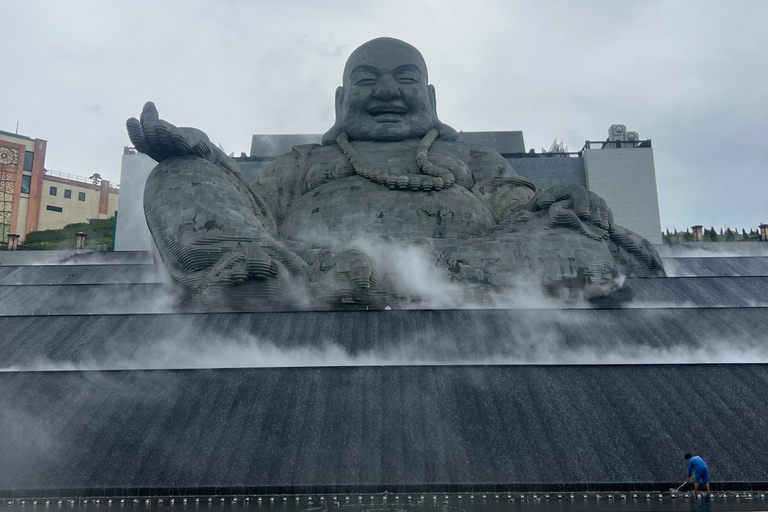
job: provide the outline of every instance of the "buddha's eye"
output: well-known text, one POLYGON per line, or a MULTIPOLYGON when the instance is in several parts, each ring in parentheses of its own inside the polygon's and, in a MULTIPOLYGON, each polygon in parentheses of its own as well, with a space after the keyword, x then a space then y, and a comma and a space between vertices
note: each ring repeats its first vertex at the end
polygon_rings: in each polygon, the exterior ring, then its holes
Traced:
POLYGON ((366 86, 370 85, 374 85, 376 82, 376 80, 372 78, 363 78, 354 82, 354 85, 366 86))
POLYGON ((407 77, 402 77, 398 79, 398 82, 402 84, 414 84, 419 82, 419 81, 413 78, 407 77))

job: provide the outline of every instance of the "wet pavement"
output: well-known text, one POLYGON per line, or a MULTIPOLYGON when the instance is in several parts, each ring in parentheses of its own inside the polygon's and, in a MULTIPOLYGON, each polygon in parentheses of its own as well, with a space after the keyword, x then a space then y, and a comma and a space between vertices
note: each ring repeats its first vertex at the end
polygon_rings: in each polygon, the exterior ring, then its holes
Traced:
POLYGON ((221 512, 239 510, 254 512, 321 512, 327 510, 342 512, 501 512, 511 511, 572 512, 597 511, 657 512, 666 511, 768 511, 768 499, 765 492, 714 493, 712 497, 690 493, 650 493, 646 492, 614 493, 528 493, 506 494, 483 493, 441 494, 371 494, 231 496, 173 497, 29 498, 0 500, 6 510, 31 512, 39 510, 43 512, 72 510, 98 512, 140 512, 148 509, 171 512, 221 512))

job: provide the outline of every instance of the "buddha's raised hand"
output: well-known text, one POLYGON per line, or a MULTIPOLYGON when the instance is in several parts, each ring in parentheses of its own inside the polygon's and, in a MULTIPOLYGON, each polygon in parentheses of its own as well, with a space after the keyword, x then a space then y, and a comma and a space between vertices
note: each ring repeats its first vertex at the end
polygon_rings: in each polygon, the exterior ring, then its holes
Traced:
POLYGON ((186 127, 178 127, 160 118, 153 102, 147 102, 144 106, 139 120, 132 118, 127 119, 126 125, 129 137, 135 148, 140 152, 146 154, 158 162, 172 157, 185 156, 196 156, 210 161, 234 172, 240 171, 237 164, 212 143, 206 134, 198 129, 186 127))

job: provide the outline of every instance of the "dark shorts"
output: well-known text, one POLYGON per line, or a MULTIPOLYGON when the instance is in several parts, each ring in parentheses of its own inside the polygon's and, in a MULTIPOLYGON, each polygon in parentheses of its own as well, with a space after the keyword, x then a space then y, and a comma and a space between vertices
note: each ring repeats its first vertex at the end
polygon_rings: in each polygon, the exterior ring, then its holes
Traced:
POLYGON ((695 478, 694 482, 697 483, 708 484, 709 482, 709 473, 708 468, 706 468, 700 471, 696 471, 695 478))

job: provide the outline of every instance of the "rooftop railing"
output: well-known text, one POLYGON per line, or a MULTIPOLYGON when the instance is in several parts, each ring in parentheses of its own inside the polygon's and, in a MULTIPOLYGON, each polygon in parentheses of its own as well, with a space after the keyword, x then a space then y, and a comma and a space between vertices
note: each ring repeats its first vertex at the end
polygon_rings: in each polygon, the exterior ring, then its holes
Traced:
POLYGON ((63 178, 68 180, 81 182, 89 184, 99 184, 97 183, 93 183, 94 180, 81 176, 67 173, 64 173, 48 169, 44 169, 44 174, 46 175, 63 178))
POLYGON ((585 150, 590 149, 619 148, 652 148, 651 139, 628 141, 591 141, 587 140, 581 150, 577 152, 549 152, 545 151, 539 152, 532 151, 525 153, 500 153, 506 158, 528 158, 551 157, 569 157, 573 158, 582 157, 585 150))
MULTIPOLYGON (((103 179, 100 178, 89 178, 73 174, 59 172, 54 170, 44 169, 44 175, 56 177, 84 183, 92 185, 99 185, 103 179)), ((109 188, 119 190, 119 184, 110 183, 109 188)))
POLYGON ((651 139, 646 139, 644 140, 640 140, 630 141, 626 140, 606 141, 586 141, 584 147, 579 151, 579 155, 586 149, 623 148, 652 148, 651 139))

